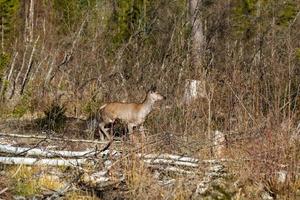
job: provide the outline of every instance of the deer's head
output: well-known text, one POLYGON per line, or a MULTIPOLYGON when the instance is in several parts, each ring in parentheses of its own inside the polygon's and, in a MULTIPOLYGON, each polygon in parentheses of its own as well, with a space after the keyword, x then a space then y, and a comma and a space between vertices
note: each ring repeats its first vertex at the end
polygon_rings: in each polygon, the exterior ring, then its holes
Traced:
POLYGON ((150 90, 148 91, 147 98, 148 98, 155 102, 156 101, 162 100, 167 98, 166 97, 160 94, 156 91, 156 87, 155 86, 151 86, 150 90))

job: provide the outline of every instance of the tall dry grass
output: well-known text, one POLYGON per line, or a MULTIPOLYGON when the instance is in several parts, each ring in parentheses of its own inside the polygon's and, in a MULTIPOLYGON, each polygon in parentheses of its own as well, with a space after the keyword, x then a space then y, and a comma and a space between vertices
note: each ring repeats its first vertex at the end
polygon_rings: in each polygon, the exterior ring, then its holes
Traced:
MULTIPOLYGON (((59 23, 60 16, 55 14, 53 4, 36 2, 33 35, 33 42, 21 40, 27 34, 24 27, 19 27, 21 33, 8 50, 13 56, 18 51, 11 80, 15 79, 20 71, 23 78, 26 74, 26 70, 21 70, 22 63, 28 63, 33 51, 33 65, 23 94, 6 95, 0 109, 3 117, 20 117, 27 113, 41 112, 54 102, 64 105, 67 109, 67 115, 86 118, 94 113, 106 101, 140 101, 144 98, 146 90, 153 84, 157 85, 158 90, 168 98, 148 118, 145 125, 149 136, 158 134, 163 135, 173 134, 166 145, 157 145, 157 151, 179 153, 204 158, 211 158, 210 150, 212 145, 209 135, 215 130, 220 130, 226 134, 228 151, 227 158, 232 158, 239 161, 231 166, 236 179, 246 180, 253 185, 263 182, 273 192, 285 198, 294 198, 300 182, 295 178, 299 171, 299 134, 296 129, 299 123, 300 61, 299 52, 300 38, 298 29, 299 23, 298 15, 288 21, 287 25, 280 24, 280 18, 277 14, 285 3, 268 4, 254 20, 250 16, 248 21, 241 21, 236 11, 237 1, 207 3, 201 7, 205 24, 206 45, 202 55, 202 66, 192 66, 191 61, 190 24, 187 23, 187 10, 184 1, 177 1, 173 5, 156 0, 149 12, 147 31, 141 27, 134 27, 130 36, 118 43, 114 42, 114 36, 118 34, 118 29, 114 28, 113 13, 113 4, 108 1, 102 1, 98 5, 77 15, 81 16, 69 27, 59 23), (211 98, 200 98, 188 107, 182 104, 185 80, 203 78, 198 68, 205 72, 206 89, 211 98), (278 185, 274 181, 279 170, 285 170, 289 174, 285 184, 278 185)), ((152 184, 148 171, 131 170, 133 163, 126 167, 132 196, 143 198, 148 194, 160 190, 158 187, 149 192, 147 187, 152 184), (136 180, 138 176, 146 177, 140 180, 136 180)), ((22 78, 14 83, 16 88, 22 86, 22 78)), ((7 91, 9 93, 14 81, 10 81, 7 91)))

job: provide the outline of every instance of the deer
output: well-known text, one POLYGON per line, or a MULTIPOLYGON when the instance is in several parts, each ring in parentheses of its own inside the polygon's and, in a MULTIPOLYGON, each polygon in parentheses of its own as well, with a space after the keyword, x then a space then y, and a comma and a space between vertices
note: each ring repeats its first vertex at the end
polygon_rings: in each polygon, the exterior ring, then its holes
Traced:
POLYGON ((143 102, 139 103, 125 103, 117 102, 107 103, 100 107, 100 111, 101 121, 99 125, 100 130, 102 131, 104 135, 100 134, 102 139, 104 139, 103 135, 109 139, 110 139, 110 136, 104 126, 113 122, 118 119, 123 121, 127 125, 129 137, 133 132, 133 128, 139 126, 140 126, 141 131, 144 138, 144 128, 143 124, 150 113, 153 109, 153 105, 158 101, 165 99, 167 98, 156 91, 156 87, 152 86, 148 92, 143 102))

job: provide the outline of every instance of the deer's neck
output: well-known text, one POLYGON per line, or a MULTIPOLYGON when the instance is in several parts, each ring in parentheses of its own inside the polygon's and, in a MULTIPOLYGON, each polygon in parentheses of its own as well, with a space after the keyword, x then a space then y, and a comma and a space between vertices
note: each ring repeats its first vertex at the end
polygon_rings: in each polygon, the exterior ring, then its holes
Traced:
POLYGON ((141 113, 145 118, 152 110, 153 106, 155 102, 156 101, 154 101, 150 98, 148 98, 148 95, 144 101, 143 101, 141 109, 141 113))

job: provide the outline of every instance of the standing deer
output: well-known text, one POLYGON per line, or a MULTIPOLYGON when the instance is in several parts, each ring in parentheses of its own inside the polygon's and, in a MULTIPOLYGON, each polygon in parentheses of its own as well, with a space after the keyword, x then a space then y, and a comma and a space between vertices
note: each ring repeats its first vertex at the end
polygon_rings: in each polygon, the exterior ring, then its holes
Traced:
MULTIPOLYGON (((100 107, 100 113, 102 121, 99 126, 104 135, 108 138, 110 137, 105 127, 106 124, 113 123, 116 119, 120 119, 126 123, 128 127, 128 135, 132 134, 133 128, 137 126, 141 126, 142 134, 144 129, 143 124, 146 118, 153 109, 154 102, 161 100, 166 98, 160 94, 156 92, 156 87, 152 87, 148 92, 145 99, 142 103, 122 103, 116 102, 112 103, 108 103, 100 107)), ((103 138, 103 134, 102 136, 101 138, 103 138)))

